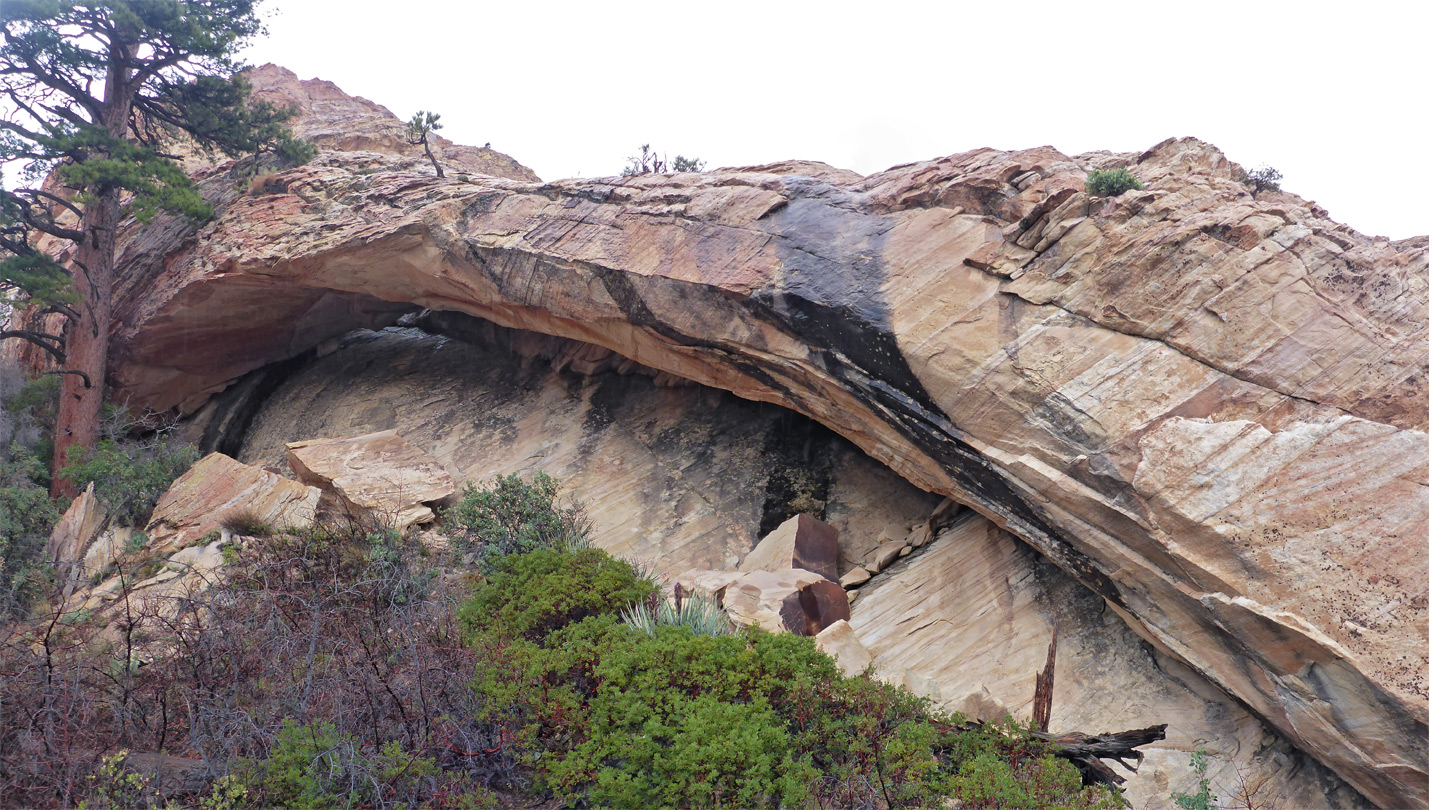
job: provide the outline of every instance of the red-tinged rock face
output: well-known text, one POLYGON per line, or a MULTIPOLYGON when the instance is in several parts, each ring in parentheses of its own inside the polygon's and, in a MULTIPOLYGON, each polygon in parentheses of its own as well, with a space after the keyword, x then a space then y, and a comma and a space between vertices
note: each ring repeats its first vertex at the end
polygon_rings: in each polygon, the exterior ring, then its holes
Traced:
POLYGON ((197 233, 131 230, 125 250, 130 281, 116 309, 113 391, 133 407, 191 410, 246 371, 418 308, 461 312, 508 326, 594 343, 656 370, 799 411, 837 431, 917 485, 965 503, 1037 548, 1100 595, 1147 639, 1216 683, 1380 804, 1396 807, 1429 803, 1429 635, 1424 583, 1429 581, 1429 436, 1425 358, 1429 356, 1429 255, 1422 246, 1368 240, 1292 194, 1250 195, 1215 148, 1184 138, 1137 155, 1064 156, 1052 149, 970 152, 861 178, 804 163, 705 173, 536 183, 485 176, 438 181, 417 158, 331 152, 282 176, 285 194, 236 198, 216 175, 205 181, 222 213, 197 233), (1103 201, 1081 191, 1087 169, 1126 163, 1147 188, 1103 201))

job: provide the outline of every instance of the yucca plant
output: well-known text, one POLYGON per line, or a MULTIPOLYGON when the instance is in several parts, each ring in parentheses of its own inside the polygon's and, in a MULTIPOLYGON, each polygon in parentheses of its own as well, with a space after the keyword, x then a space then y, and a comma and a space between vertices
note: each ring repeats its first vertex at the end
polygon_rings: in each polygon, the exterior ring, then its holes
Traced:
POLYGON ((696 635, 717 636, 730 634, 734 629, 727 613, 709 597, 702 594, 684 595, 677 603, 667 599, 657 599, 653 608, 647 603, 636 604, 621 611, 621 616, 625 623, 652 636, 657 626, 686 626, 696 635))

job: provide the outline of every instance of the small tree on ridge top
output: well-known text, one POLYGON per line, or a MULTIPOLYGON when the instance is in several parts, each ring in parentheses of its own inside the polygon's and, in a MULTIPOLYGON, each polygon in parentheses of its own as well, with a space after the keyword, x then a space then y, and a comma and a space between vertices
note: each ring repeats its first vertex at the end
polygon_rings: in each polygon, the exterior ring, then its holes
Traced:
POLYGON ((629 157, 627 166, 621 172, 621 176, 632 176, 651 173, 659 174, 669 172, 682 173, 703 171, 706 162, 701 159, 677 155, 671 163, 645 143, 640 146, 641 154, 629 157))
POLYGON ((423 146, 426 156, 432 164, 439 178, 445 178, 444 171, 433 154, 430 145, 429 136, 432 131, 442 129, 443 125, 439 122, 440 115, 431 111, 418 111, 407 124, 407 139, 410 144, 423 146))

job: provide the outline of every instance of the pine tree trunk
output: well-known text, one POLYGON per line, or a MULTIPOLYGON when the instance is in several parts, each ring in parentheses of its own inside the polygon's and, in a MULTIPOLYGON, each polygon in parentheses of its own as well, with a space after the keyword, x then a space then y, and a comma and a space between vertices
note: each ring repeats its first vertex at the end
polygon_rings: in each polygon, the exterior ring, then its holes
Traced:
POLYGON ((120 217, 119 191, 115 190, 103 195, 84 210, 83 227, 86 237, 77 249, 74 264, 75 285, 81 297, 79 320, 69 322, 66 331, 66 370, 83 374, 64 374, 56 423, 51 494, 57 497, 73 497, 77 492, 77 485, 61 477, 58 471, 68 462, 70 449, 75 446, 92 448, 98 439, 107 362, 114 278, 114 257, 117 227, 120 217))
POLYGON ((430 147, 430 144, 426 136, 424 136, 422 142, 426 156, 434 167, 438 178, 445 178, 444 170, 435 157, 430 147))
MULTIPOLYGON (((64 375, 55 428, 55 454, 53 459, 51 493, 54 497, 74 497, 78 486, 60 476, 59 471, 68 462, 71 449, 76 446, 92 448, 99 437, 113 304, 114 268, 117 231, 122 214, 119 188, 90 189, 96 198, 85 206, 80 229, 84 235, 77 245, 73 265, 74 286, 80 296, 79 319, 68 324, 66 331, 65 370, 81 373, 64 375)), ((115 138, 126 138, 135 88, 131 86, 128 60, 132 55, 132 45, 115 43, 106 78, 104 100, 97 123, 115 138)))

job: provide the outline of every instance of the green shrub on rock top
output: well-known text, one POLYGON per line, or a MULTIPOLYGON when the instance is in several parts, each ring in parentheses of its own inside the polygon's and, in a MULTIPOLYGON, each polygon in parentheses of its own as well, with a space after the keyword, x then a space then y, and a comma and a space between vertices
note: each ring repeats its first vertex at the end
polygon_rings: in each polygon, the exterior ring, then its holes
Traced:
POLYGON ((1088 174, 1086 184, 1087 193, 1101 197, 1115 197, 1129 190, 1139 190, 1143 188, 1143 184, 1125 168, 1104 170, 1102 169, 1094 170, 1088 174))
POLYGON ((1262 191, 1280 191, 1279 181, 1283 178, 1283 174, 1274 168, 1267 165, 1263 165, 1257 168, 1244 173, 1241 182, 1251 189, 1253 199, 1262 191))

